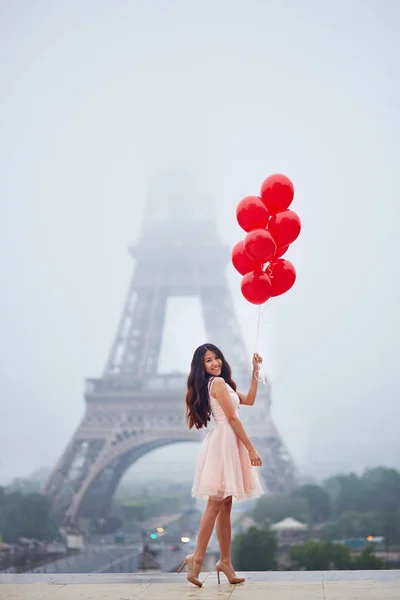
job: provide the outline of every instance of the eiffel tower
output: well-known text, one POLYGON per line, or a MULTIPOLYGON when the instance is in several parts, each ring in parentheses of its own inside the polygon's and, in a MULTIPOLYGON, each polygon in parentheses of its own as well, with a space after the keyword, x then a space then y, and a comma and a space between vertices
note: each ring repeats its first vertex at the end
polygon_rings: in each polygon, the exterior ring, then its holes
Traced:
MULTIPOLYGON (((157 448, 173 443, 200 441, 206 432, 189 431, 184 420, 184 400, 187 374, 164 374, 157 372, 168 298, 179 296, 196 296, 200 299, 207 339, 221 348, 232 366, 234 377, 242 390, 249 386, 251 357, 245 347, 224 271, 230 257, 230 250, 220 242, 215 223, 205 209, 206 201, 191 204, 183 196, 185 186, 172 181, 151 193, 146 206, 141 237, 130 251, 136 263, 114 340, 102 376, 86 380, 86 413, 50 476, 43 491, 49 497, 53 516, 61 523, 88 529, 92 521, 103 519, 109 514, 113 495, 125 471, 139 458, 157 448)), ((265 488, 271 493, 290 491, 296 484, 296 469, 270 416, 270 389, 261 385, 255 407, 242 407, 242 419, 263 460, 261 475, 265 488)))

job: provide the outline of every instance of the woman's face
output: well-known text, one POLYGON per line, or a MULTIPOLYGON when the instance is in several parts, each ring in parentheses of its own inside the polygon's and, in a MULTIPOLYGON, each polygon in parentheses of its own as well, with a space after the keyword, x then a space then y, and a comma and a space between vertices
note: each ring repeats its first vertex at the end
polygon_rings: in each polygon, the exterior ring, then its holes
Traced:
POLYGON ((211 350, 207 350, 204 356, 204 366, 207 373, 213 376, 220 376, 222 367, 222 362, 221 358, 212 351, 211 350))

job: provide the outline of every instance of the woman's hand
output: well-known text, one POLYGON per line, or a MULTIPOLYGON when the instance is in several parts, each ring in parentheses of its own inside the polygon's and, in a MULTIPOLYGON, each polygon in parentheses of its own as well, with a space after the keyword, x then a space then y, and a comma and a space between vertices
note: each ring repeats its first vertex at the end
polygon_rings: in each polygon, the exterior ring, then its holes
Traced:
POLYGON ((254 353, 252 363, 254 373, 255 372, 259 370, 262 363, 263 363, 263 359, 262 358, 258 353, 254 353))
POLYGON ((255 448, 254 449, 249 451, 249 457, 252 465, 255 466, 262 466, 262 460, 259 454, 255 448))

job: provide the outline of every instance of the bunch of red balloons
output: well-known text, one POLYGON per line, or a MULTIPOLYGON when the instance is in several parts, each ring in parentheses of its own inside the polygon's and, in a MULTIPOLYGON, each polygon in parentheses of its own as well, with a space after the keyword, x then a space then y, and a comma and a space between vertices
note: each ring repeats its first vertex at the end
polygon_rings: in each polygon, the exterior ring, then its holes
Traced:
POLYGON ((273 174, 264 181, 261 187, 260 196, 247 196, 239 202, 236 212, 237 221, 247 234, 244 239, 236 244, 232 251, 232 262, 237 271, 242 275, 241 290, 244 297, 251 303, 259 305, 264 303, 270 298, 286 293, 293 285, 296 279, 296 270, 290 261, 281 258, 299 235, 301 230, 301 223, 297 214, 289 209, 294 197, 294 187, 289 178, 281 174, 273 174))

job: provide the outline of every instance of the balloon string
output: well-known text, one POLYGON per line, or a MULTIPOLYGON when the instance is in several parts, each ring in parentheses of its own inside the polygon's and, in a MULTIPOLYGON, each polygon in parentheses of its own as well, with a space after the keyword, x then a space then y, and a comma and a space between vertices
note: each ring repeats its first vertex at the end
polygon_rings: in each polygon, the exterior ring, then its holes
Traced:
MULTIPOLYGON (((261 304, 258 308, 258 316, 256 333, 256 337, 255 348, 254 352, 257 352, 259 343, 260 332, 261 320, 262 313, 266 305, 265 303, 262 307, 261 304)), ((257 380, 264 385, 271 385, 265 373, 261 364, 257 370, 254 375, 257 380)), ((292 413, 291 412, 287 403, 282 403, 287 415, 292 419, 294 419, 301 428, 305 428, 303 424, 297 415, 292 413)))
MULTIPOLYGON (((260 332, 261 320, 262 312, 266 305, 264 304, 263 306, 259 305, 258 308, 258 317, 256 333, 256 337, 255 348, 254 352, 256 353, 258 350, 260 332)), ((260 364, 258 370, 254 372, 254 376, 258 382, 264 385, 269 385, 268 379, 263 369, 262 364, 260 364)))
POLYGON ((287 414, 290 418, 294 419, 301 428, 304 428, 304 426, 297 415, 291 413, 287 404, 285 403, 283 403, 283 405, 287 414))

